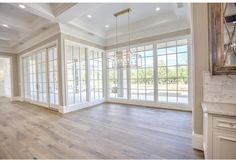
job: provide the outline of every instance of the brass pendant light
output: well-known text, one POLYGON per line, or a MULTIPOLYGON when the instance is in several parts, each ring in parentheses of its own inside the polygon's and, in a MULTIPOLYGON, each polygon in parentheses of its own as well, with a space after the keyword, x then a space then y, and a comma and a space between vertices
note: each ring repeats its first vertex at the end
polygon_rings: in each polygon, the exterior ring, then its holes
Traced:
POLYGON ((131 54, 130 49, 130 15, 129 15, 132 10, 130 8, 126 8, 128 9, 125 9, 113 14, 114 17, 115 15, 116 21, 116 51, 117 63, 117 67, 120 68, 126 68, 131 66, 130 61, 131 54), (126 51, 125 60, 123 57, 123 53, 120 51, 118 51, 118 39, 117 28, 118 24, 117 26, 117 21, 119 16, 123 15, 126 14, 127 14, 128 18, 128 51, 126 51))

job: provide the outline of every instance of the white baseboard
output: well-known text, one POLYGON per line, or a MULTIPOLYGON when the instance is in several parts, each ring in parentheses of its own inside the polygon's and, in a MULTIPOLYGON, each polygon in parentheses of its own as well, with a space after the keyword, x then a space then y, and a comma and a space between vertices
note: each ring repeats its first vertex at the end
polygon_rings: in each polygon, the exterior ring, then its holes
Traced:
POLYGON ((106 101, 106 102, 111 103, 115 103, 131 105, 141 106, 150 107, 166 109, 178 110, 185 111, 192 111, 192 108, 187 105, 183 105, 177 104, 179 105, 172 103, 174 104, 169 103, 167 104, 163 103, 159 103, 150 101, 132 100, 112 98, 108 98, 106 101))
POLYGON ((193 133, 192 136, 192 147, 195 149, 204 151, 203 150, 203 135, 193 133))
POLYGON ((90 107, 104 103, 106 101, 104 99, 97 101, 93 102, 89 102, 88 104, 88 102, 83 104, 78 105, 66 106, 59 106, 59 112, 65 114, 63 113, 67 113, 82 109, 89 107, 90 107))
POLYGON ((17 96, 15 97, 11 97, 10 99, 12 102, 17 101, 23 101, 22 98, 23 97, 17 96))

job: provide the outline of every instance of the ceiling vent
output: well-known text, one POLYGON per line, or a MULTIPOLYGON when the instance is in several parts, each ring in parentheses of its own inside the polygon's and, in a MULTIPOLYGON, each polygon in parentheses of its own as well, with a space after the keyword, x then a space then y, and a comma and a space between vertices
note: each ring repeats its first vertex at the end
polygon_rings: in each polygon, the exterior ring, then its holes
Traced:
POLYGON ((177 3, 177 7, 180 8, 184 7, 183 6, 183 3, 177 3))
POLYGON ((89 35, 93 36, 96 35, 90 32, 88 32, 89 35))

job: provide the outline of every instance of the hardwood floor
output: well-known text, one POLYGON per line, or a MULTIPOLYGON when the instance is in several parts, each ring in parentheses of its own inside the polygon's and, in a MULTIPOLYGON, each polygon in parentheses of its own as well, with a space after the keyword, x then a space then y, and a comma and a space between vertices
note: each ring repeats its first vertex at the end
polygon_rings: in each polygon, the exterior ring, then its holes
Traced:
POLYGON ((203 153, 192 149, 191 144, 191 113, 187 112, 175 111, 117 104, 104 104, 63 115, 31 104, 19 102, 13 103, 0 103, 0 158, 5 159, 97 159, 187 159, 203 158, 203 153))

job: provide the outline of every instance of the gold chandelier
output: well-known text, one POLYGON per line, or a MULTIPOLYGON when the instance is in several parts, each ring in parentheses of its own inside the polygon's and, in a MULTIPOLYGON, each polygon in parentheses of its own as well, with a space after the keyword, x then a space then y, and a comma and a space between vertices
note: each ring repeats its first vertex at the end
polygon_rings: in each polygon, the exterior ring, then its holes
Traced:
POLYGON ((133 11, 129 8, 128 8, 126 9, 125 9, 114 14, 113 15, 115 16, 116 20, 116 51, 117 67, 120 68, 125 68, 135 66, 133 65, 137 63, 132 63, 131 60, 132 52, 130 50, 130 12, 133 11), (125 15, 123 14, 127 14, 128 22, 128 50, 125 51, 125 53, 121 51, 118 50, 118 36, 117 31, 118 27, 117 22, 118 24, 118 17, 122 15, 125 15))

